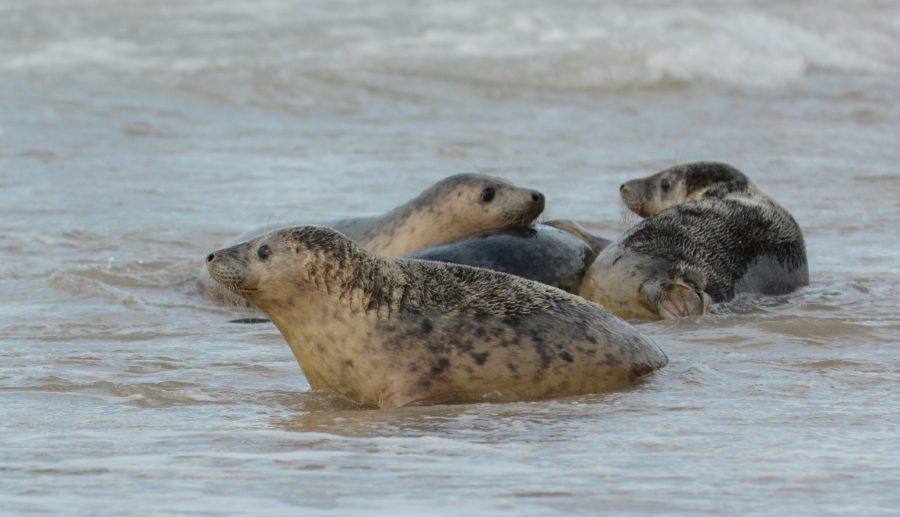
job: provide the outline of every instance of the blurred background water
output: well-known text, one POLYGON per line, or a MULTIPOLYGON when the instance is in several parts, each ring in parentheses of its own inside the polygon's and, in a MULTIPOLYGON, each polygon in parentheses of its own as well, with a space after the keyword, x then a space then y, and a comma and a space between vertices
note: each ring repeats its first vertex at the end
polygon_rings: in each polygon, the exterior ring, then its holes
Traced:
POLYGON ((900 282, 900 4, 893 1, 737 1, 639 2, 535 1, 286 1, 0 0, 0 512, 17 514, 238 514, 639 513, 895 515, 900 505, 900 282), (792 211, 807 235, 812 286, 786 297, 737 300, 702 318, 639 325, 669 353, 671 365, 631 390, 543 402, 425 407, 385 411, 357 410, 336 397, 311 393, 286 344, 271 325, 230 325, 235 311, 211 305, 199 296, 193 277, 204 255, 248 228, 271 222, 375 214, 400 204, 445 175, 478 170, 545 192, 548 218, 574 218, 611 238, 635 222, 617 200, 620 182, 699 158, 729 161, 792 211))

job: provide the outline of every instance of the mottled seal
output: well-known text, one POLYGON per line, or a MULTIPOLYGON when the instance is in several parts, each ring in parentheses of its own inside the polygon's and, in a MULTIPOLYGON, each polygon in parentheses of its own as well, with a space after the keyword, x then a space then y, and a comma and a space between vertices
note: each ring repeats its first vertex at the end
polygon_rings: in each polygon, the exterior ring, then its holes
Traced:
POLYGON ((562 289, 568 292, 577 294, 584 275, 602 248, 608 245, 609 241, 589 234, 576 223, 569 221, 553 221, 546 224, 538 224, 526 227, 488 232, 456 242, 428 248, 409 254, 404 257, 480 267, 510 274, 562 289), (578 236, 550 225, 552 223, 578 231, 578 236), (585 240, 590 239, 599 249, 590 247, 585 240))
POLYGON ((628 231, 599 255, 585 277, 580 291, 581 295, 628 319, 663 319, 704 314, 710 303, 727 301, 739 293, 783 294, 808 284, 808 270, 804 240, 800 227, 786 210, 752 184, 742 172, 727 164, 715 162, 696 162, 676 166, 645 178, 630 181, 620 186, 621 198, 628 208, 646 219, 628 231))
POLYGON ((285 337, 313 389, 337 392, 355 401, 390 408, 404 405, 480 401, 509 401, 596 392, 622 386, 668 363, 665 354, 651 341, 599 306, 554 288, 502 273, 467 266, 381 256, 371 253, 331 228, 309 225, 278 230, 209 255, 206 262, 213 278, 264 310, 285 337))
MULTIPOLYGON (((400 256, 417 250, 459 240, 482 232, 530 225, 541 213, 545 203, 543 194, 539 191, 518 187, 503 179, 481 174, 468 173, 450 176, 436 183, 408 202, 380 216, 352 218, 322 223, 339 231, 368 250, 387 256, 400 256)), ((200 276, 201 287, 207 297, 232 305, 245 305, 242 299, 224 290, 210 279, 205 267, 200 276)), ((287 227, 294 224, 273 224, 244 233, 231 243, 243 242, 273 229, 287 227)))

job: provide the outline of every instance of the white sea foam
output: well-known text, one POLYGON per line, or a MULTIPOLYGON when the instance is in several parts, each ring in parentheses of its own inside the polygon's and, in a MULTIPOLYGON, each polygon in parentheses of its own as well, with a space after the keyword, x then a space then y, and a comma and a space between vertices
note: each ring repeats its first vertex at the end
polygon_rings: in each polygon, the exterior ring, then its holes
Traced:
POLYGON ((93 38, 85 37, 68 40, 50 42, 41 48, 36 50, 8 58, 4 63, 4 67, 9 70, 46 69, 57 69, 70 70, 74 68, 90 66, 104 66, 118 68, 132 68, 135 63, 137 46, 130 42, 104 37, 93 38))
POLYGON ((900 66, 900 8, 887 8, 881 17, 865 9, 836 16, 828 10, 802 6, 789 10, 725 6, 650 9, 643 7, 594 8, 569 1, 546 8, 514 9, 502 3, 476 7, 468 4, 410 10, 388 2, 383 9, 371 10, 362 5, 352 8, 366 19, 339 15, 312 3, 293 9, 278 0, 259 6, 256 16, 244 16, 241 7, 210 12, 189 10, 123 20, 141 30, 129 31, 128 38, 101 36, 105 27, 86 24, 34 43, 4 56, 0 50, 0 66, 10 71, 38 69, 47 72, 89 68, 163 72, 181 76, 210 71, 240 80, 253 67, 253 78, 281 80, 285 73, 361 68, 379 73, 412 75, 465 83, 559 89, 595 89, 653 85, 667 82, 724 84, 732 86, 775 87, 804 79, 810 70, 820 69, 841 73, 895 73, 900 66), (280 45, 260 47, 241 34, 279 34, 280 45), (216 23, 228 23, 229 31, 215 33, 216 23), (187 46, 168 43, 175 37, 190 42, 187 46), (202 16, 225 17, 214 21, 197 18, 202 16))
POLYGON ((739 13, 725 20, 696 12, 688 12, 673 16, 667 20, 658 20, 657 30, 673 34, 676 44, 670 47, 661 45, 647 50, 646 65, 652 76, 656 72, 681 80, 703 79, 727 83, 769 86, 800 79, 809 68, 816 67, 839 71, 881 72, 891 68, 886 58, 874 52, 867 54, 852 41, 842 44, 792 22, 759 14, 739 13), (688 24, 689 30, 679 29, 688 24))
MULTIPOLYGON (((815 27, 765 13, 749 11, 727 11, 711 12, 682 8, 646 12, 624 9, 606 10, 581 19, 567 20, 554 13, 520 14, 492 18, 475 27, 457 28, 436 27, 424 32, 418 45, 407 41, 414 64, 436 74, 498 82, 513 81, 544 86, 583 88, 610 86, 647 85, 669 80, 755 86, 776 86, 802 79, 809 70, 817 68, 840 72, 883 72, 897 69, 896 56, 892 50, 900 44, 897 32, 877 28, 862 22, 841 24, 839 31, 824 31, 815 27)), ((399 44, 387 49, 367 42, 354 50, 379 53, 383 59, 394 60, 406 69, 403 57, 395 55, 399 44)))

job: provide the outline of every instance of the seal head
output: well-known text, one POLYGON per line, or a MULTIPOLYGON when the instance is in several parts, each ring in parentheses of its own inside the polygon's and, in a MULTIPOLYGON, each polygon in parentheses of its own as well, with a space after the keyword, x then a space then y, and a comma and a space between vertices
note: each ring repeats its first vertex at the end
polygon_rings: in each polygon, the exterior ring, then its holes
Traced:
POLYGON ((452 213, 449 220, 451 225, 457 225, 469 232, 476 232, 530 225, 542 212, 546 203, 543 194, 539 191, 518 187, 499 177, 468 173, 450 176, 432 186, 411 202, 412 206, 428 206, 431 211, 439 213, 445 210, 452 213), (459 206, 460 201, 467 206, 459 206))
POLYGON ((342 220, 326 225, 338 230, 370 251, 389 256, 399 256, 425 248, 455 241, 484 232, 526 226, 532 223, 543 211, 545 204, 544 196, 539 191, 518 187, 501 178, 477 174, 458 174, 441 180, 424 191, 417 197, 379 217, 342 220))
POLYGON ((721 198, 729 193, 748 190, 750 183, 746 176, 733 166, 719 162, 696 162, 675 166, 645 178, 630 180, 620 186, 620 197, 628 209, 644 218, 652 216, 667 208, 690 201, 715 197, 721 198))

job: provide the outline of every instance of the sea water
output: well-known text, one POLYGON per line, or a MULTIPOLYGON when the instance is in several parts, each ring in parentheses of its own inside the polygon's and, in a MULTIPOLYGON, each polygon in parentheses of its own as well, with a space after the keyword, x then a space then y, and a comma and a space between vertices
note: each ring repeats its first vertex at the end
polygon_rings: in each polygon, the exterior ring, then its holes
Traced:
POLYGON ((705 1, 671 2, 310 0, 218 1, 0 0, 0 514, 163 514, 244 515, 654 513, 895 515, 900 507, 900 171, 900 3, 892 1, 705 1), (545 192, 548 218, 573 218, 611 239, 637 221, 617 201, 618 184, 681 162, 710 159, 730 162, 791 211, 806 233, 812 285, 788 296, 740 298, 701 318, 637 324, 669 354, 670 365, 626 391, 547 401, 402 408, 388 411, 358 409, 336 396, 313 392, 274 326, 228 323, 240 314, 202 299, 194 279, 206 254, 249 228, 276 222, 384 213, 450 173, 484 172, 545 192))

